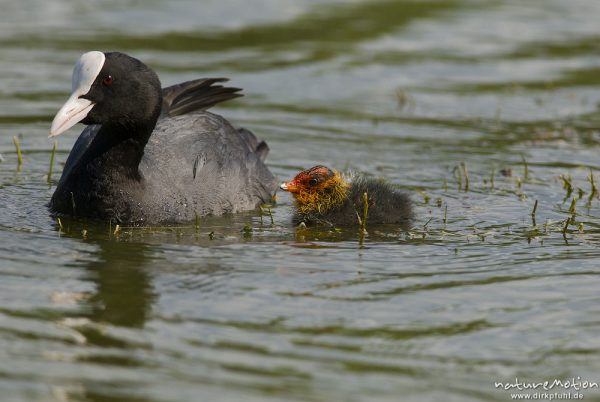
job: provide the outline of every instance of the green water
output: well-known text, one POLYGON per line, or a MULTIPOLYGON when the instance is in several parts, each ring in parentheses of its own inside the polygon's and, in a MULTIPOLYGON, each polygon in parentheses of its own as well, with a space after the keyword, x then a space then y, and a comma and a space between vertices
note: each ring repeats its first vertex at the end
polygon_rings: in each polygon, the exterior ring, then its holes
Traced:
MULTIPOLYGON (((494 388, 494 383, 579 378, 600 383, 600 200, 592 191, 591 175, 600 184, 600 59, 599 2, 594 0, 430 1, 366 1, 268 0, 251 4, 242 0, 58 1, 27 0, 2 4, 0 34, 0 391, 5 401, 507 401, 511 392, 494 388), (292 201, 283 193, 271 216, 257 212, 207 219, 179 227, 134 229, 87 222, 51 219, 45 209, 80 126, 59 137, 51 184, 47 180, 53 142, 46 137, 52 117, 68 96, 72 64, 88 50, 122 50, 145 61, 157 71, 165 86, 203 76, 230 77, 232 85, 244 88, 246 96, 214 109, 237 125, 247 127, 270 144, 269 167, 282 180, 317 163, 383 177, 411 194, 418 217, 408 233, 394 227, 372 227, 361 245, 357 231, 296 230, 291 224, 292 201), (19 169, 12 136, 19 136, 24 161, 19 169)), ((600 400, 599 389, 581 390, 587 401, 600 400)))

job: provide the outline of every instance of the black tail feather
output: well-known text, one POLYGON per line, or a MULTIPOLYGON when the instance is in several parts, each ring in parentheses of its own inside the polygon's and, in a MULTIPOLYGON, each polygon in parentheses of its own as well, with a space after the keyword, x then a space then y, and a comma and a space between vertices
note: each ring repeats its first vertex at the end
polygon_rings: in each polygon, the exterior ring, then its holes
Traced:
POLYGON ((229 81, 225 78, 208 78, 189 81, 168 87, 163 89, 163 98, 162 115, 175 116, 185 114, 197 110, 206 110, 218 103, 243 96, 240 88, 227 87, 213 84, 229 81))

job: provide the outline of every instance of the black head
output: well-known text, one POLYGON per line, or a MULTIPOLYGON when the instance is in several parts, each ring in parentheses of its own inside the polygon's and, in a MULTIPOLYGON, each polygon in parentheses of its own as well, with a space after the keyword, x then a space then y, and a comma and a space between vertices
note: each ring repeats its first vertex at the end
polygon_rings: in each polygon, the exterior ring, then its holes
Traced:
POLYGON ((75 66, 73 74, 73 92, 70 98, 57 114, 52 125, 51 136, 60 134, 78 122, 86 124, 115 124, 129 127, 141 125, 153 127, 160 113, 162 102, 162 91, 160 82, 156 74, 142 62, 126 54, 115 52, 103 53, 94 51, 84 54, 75 66))
POLYGON ((158 116, 162 102, 162 93, 160 81, 154 71, 138 60, 123 53, 113 52, 105 53, 106 61, 88 93, 79 97, 89 100, 95 104, 82 123, 87 124, 99 124, 112 123, 128 125, 132 123, 148 120, 158 116))

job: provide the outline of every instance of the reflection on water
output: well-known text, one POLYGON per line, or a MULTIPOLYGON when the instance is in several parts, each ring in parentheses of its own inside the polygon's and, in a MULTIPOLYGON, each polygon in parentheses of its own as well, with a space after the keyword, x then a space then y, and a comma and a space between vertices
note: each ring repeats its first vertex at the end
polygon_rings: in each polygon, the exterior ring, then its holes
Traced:
MULTIPOLYGON (((505 401, 510 395, 493 387, 495 381, 581 378, 598 382, 598 270, 600 217, 597 193, 600 101, 597 17, 600 3, 593 1, 364 1, 268 0, 253 8, 241 0, 205 1, 103 1, 83 5, 69 0, 47 2, 28 0, 3 6, 0 34, 0 386, 7 401, 348 400, 505 401), (126 51, 148 62, 166 85, 203 76, 228 76, 247 96, 222 106, 216 111, 268 141, 271 150, 267 163, 282 180, 318 163, 387 179, 412 195, 419 216, 411 230, 371 226, 362 244, 356 230, 296 229, 290 225, 292 199, 281 193, 271 218, 258 212, 213 218, 173 228, 120 228, 83 221, 53 222, 45 209, 78 129, 60 137, 50 187, 47 180, 52 143, 46 139, 50 120, 67 95, 72 65, 80 54, 91 49, 126 51), (18 170, 12 137, 19 136, 24 162, 18 170)), ((600 400, 594 390, 583 393, 586 400, 600 400)))
POLYGON ((92 261, 87 268, 96 286, 96 291, 89 301, 92 308, 89 318, 94 322, 107 323, 118 326, 135 327, 142 328, 151 312, 152 303, 156 297, 149 273, 144 271, 145 262, 148 257, 145 253, 146 245, 133 243, 104 241, 100 243, 100 250, 96 261, 92 261))

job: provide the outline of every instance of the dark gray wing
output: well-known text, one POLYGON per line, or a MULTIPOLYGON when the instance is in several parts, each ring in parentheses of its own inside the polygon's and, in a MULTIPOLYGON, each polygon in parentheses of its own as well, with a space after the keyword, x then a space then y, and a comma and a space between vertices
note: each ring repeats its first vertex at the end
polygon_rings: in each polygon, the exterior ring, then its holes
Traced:
POLYGON ((201 112, 187 115, 161 119, 147 145, 140 166, 140 172, 145 177, 147 186, 147 209, 157 216, 166 221, 182 221, 194 219, 194 212, 201 216, 209 214, 216 215, 253 209, 261 203, 269 203, 277 187, 277 181, 262 161, 262 157, 267 147, 248 131, 235 129, 223 118, 208 112, 201 112))

